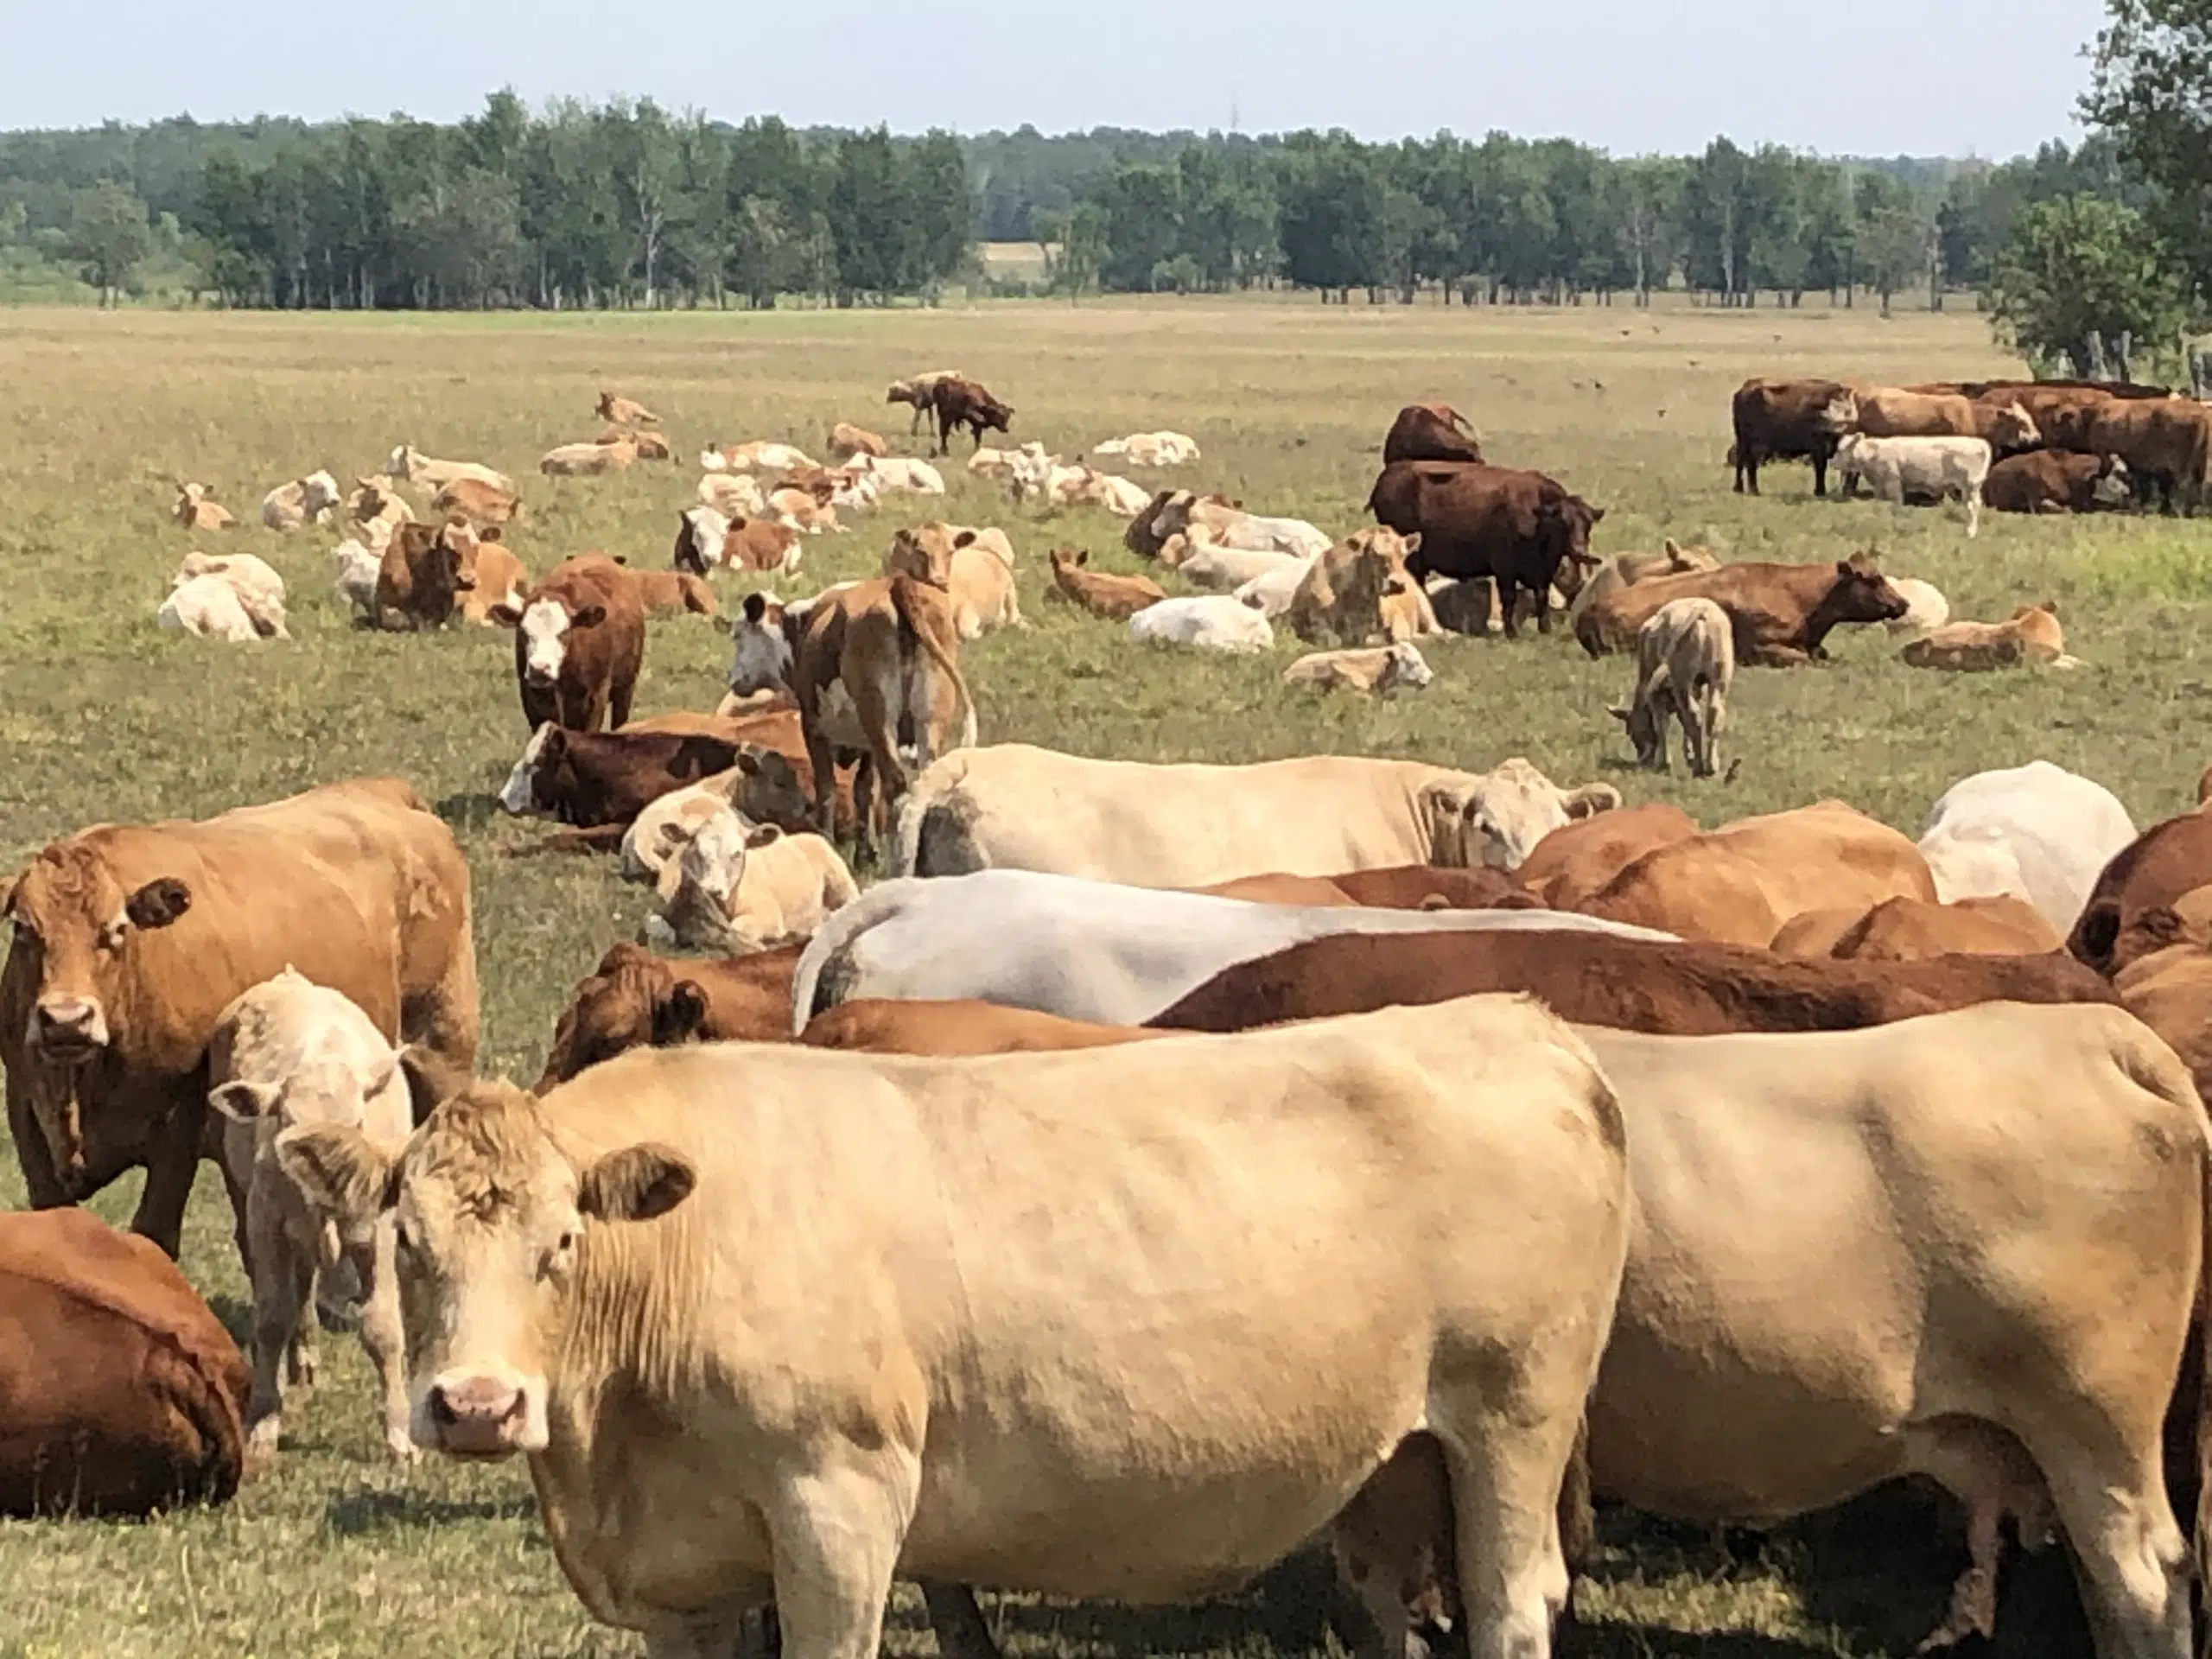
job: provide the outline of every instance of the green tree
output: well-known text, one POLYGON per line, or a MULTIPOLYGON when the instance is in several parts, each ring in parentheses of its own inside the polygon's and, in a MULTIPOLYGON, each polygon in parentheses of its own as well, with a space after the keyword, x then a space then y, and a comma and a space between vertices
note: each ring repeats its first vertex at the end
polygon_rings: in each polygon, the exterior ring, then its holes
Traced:
POLYGON ((151 250, 152 241, 145 202, 123 185, 107 182, 76 192, 71 205, 68 244, 70 255, 79 262, 84 280, 99 289, 103 305, 111 306, 151 250))
POLYGON ((2028 207, 2016 219, 2011 236, 1996 257, 1986 296, 1997 335, 2038 364, 2063 359, 2077 378, 2088 375, 2093 358, 2088 338, 2094 333, 2113 344, 2125 334, 2158 352, 2175 340, 2187 315, 2183 282, 2155 232, 2132 207, 2093 197, 2071 196, 2028 207))
POLYGON ((1079 202, 1065 215, 1039 214, 1033 220, 1046 251, 1047 283, 1054 293, 1065 293, 1073 303, 1086 291, 1096 289, 1110 256, 1106 213, 1096 202, 1079 202))
POLYGON ((2157 225, 2200 292, 2212 292, 2212 0, 2107 0, 2108 21, 2092 48, 2094 78, 2080 105, 2084 119, 2110 134, 2121 157, 2162 192, 2153 211, 2157 225))
POLYGON ((907 237, 909 219, 899 164, 887 128, 849 137, 838 145, 825 216, 835 248, 836 285, 844 293, 887 297, 905 287, 901 278, 910 267, 907 237))

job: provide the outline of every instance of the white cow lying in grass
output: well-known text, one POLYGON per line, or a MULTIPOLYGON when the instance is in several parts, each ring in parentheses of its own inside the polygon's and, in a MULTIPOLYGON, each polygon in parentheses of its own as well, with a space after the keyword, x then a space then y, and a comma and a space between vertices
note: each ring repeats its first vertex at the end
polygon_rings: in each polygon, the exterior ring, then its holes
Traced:
MULTIPOLYGON (((1290 607, 1311 566, 1311 562, 1285 556, 1234 588, 1234 596, 1243 603, 1259 610, 1272 620, 1283 615, 1290 607)), ((1274 558, 1277 556, 1248 555, 1243 557, 1274 558)))
POLYGON ((1128 626, 1133 639, 1233 654, 1253 654, 1270 649, 1274 642, 1272 626, 1263 613, 1226 594, 1166 599, 1144 607, 1130 617, 1128 626))
POLYGON ((264 498, 261 512, 265 527, 289 533, 311 521, 320 523, 339 506, 343 498, 334 480, 327 471, 318 471, 270 490, 264 498))
POLYGON ((657 950, 683 948, 726 955, 748 954, 810 938, 830 914, 858 898, 858 888, 846 865, 828 840, 810 832, 788 835, 774 826, 753 824, 727 806, 701 825, 675 860, 677 878, 659 914, 646 918, 644 943, 657 950))
POLYGON ((1293 577, 1301 582, 1311 565, 1310 558, 1277 552, 1247 550, 1206 542, 1196 542, 1173 537, 1162 550, 1162 559, 1193 586, 1229 593, 1263 578, 1274 582, 1293 577))
POLYGON ((1967 506, 1968 538, 1977 535, 1983 488, 1993 464, 1992 446, 1982 438, 1961 436, 1873 438, 1853 432, 1839 444, 1836 462, 1847 497, 1863 480, 1875 495, 1895 505, 1903 505, 1909 497, 1939 499, 1956 495, 1967 506))
POLYGON ((1201 457, 1196 441, 1180 433, 1163 430, 1107 440, 1094 447, 1093 454, 1125 457, 1132 466, 1162 467, 1194 462, 1201 457))
POLYGON ((480 463, 427 457, 407 443, 396 447, 388 459, 385 472, 395 478, 435 492, 459 480, 471 480, 512 495, 515 487, 508 476, 480 463))
POLYGON ((948 492, 942 473, 927 461, 908 457, 876 457, 861 451, 852 455, 847 464, 852 470, 874 479, 880 491, 942 495, 948 492))
POLYGON ((816 467, 817 463, 793 445, 775 441, 758 440, 741 443, 712 446, 701 454, 700 467, 705 473, 777 474, 816 467))
POLYGON ((250 555, 218 559, 194 553, 188 556, 175 576, 171 590, 156 613, 159 626, 234 643, 269 638, 288 639, 282 579, 264 562, 250 555))
POLYGON ((1308 559, 1329 550, 1332 539, 1307 521, 1254 514, 1221 497, 1185 490, 1160 491, 1136 517, 1125 538, 1126 544, 1142 557, 1163 557, 1163 549, 1179 534, 1192 544, 1204 542, 1239 550, 1279 552, 1308 559))
POLYGON ((1891 577, 1891 585, 1907 600, 1909 607, 1905 615, 1885 621, 1885 627, 1893 634, 1914 637, 1928 634, 1945 626, 1950 619, 1950 606, 1945 595, 1930 583, 1913 578, 1891 577))

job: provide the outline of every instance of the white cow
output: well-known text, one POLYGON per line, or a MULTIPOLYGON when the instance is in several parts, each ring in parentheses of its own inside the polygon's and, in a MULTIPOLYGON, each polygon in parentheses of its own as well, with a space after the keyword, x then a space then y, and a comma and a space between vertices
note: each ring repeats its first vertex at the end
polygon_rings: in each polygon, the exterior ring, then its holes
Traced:
POLYGON ((339 506, 343 498, 333 476, 326 471, 318 471, 270 490, 262 502, 262 519, 266 527, 289 533, 309 522, 320 523, 339 506))
POLYGON ((1272 626, 1262 612, 1224 594, 1203 596, 1169 598, 1147 607, 1129 618, 1128 629, 1133 639, 1232 654, 1252 654, 1269 649, 1274 643, 1272 626))
POLYGON ((1079 502, 1095 505, 1123 518, 1133 518, 1147 507, 1152 493, 1129 479, 1085 467, 1085 480, 1078 493, 1079 502))
POLYGON ((709 473, 702 477, 696 493, 700 503, 728 517, 750 518, 766 516, 767 498, 757 480, 748 475, 709 473))
POLYGON ((1279 582, 1294 573, 1301 581, 1313 564, 1310 557, 1271 551, 1242 550, 1210 543, 1190 543, 1174 569, 1193 586, 1229 593, 1265 577, 1279 582))
POLYGON ((1891 585, 1907 599, 1909 608, 1904 616, 1890 620, 1883 625, 1891 634, 1920 638, 1947 625, 1951 614, 1949 603, 1941 591, 1929 582, 1913 578, 1891 577, 1891 585))
POLYGON ((1093 454, 1125 457, 1132 465, 1151 467, 1162 467, 1194 462, 1201 457, 1198 443, 1187 435, 1167 429, 1106 440, 1095 447, 1093 454))
POLYGON ((1560 931, 1662 941, 1671 935, 1572 912, 1545 910, 1394 910, 1376 907, 1285 906, 1114 884, 1024 870, 995 869, 956 877, 883 880, 825 922, 802 954, 794 981, 793 1030, 828 1007, 864 996, 932 1000, 972 999, 1107 1024, 1141 1025, 1235 963, 1274 954, 1306 939, 1345 933, 1407 933, 1448 931, 1560 931))
POLYGON ((1326 551, 1333 543, 1333 539, 1306 521, 1254 514, 1217 496, 1203 496, 1187 489, 1160 492, 1138 516, 1128 536, 1128 545, 1144 556, 1166 557, 1163 546, 1179 534, 1193 543, 1205 541, 1242 550, 1281 552, 1308 558, 1326 551))
POLYGON ((511 494, 515 493, 512 480, 506 475, 480 463, 426 457, 409 444, 404 443, 395 448, 388 459, 385 470, 391 477, 435 491, 460 480, 470 480, 511 494))
POLYGON ((194 551, 185 556, 173 578, 173 587, 200 575, 218 575, 238 589, 250 613, 264 621, 274 620, 276 633, 282 635, 286 591, 282 576, 263 559, 250 554, 208 555, 194 551))
POLYGON ((2020 766, 1979 772, 1953 785, 1935 804, 1919 848, 1934 876, 1938 896, 1944 903, 1967 897, 2011 894, 2031 904, 2062 937, 2069 933, 2102 870, 2113 856, 2136 839, 2137 830, 2122 803, 2103 786, 2040 759, 2020 766))
POLYGON ((1087 758, 1016 743, 947 754, 922 773, 900 806, 892 874, 941 876, 995 868, 1047 871, 1147 887, 1202 887, 1268 872, 1316 876, 1413 864, 1516 869, 1552 830, 1620 805, 1620 792, 1608 783, 1563 790, 1520 756, 1483 775, 1408 760, 1320 754, 1247 765, 1160 764, 1087 758))
POLYGON ((1311 566, 1310 560, 1288 559, 1249 578, 1233 590, 1238 601, 1258 610, 1273 620, 1287 612, 1311 566))
POLYGON ((755 825, 727 805, 701 824, 674 861, 675 881, 668 883, 662 912, 646 918, 643 942, 658 950, 681 948, 723 955, 749 954, 810 938, 829 916, 859 896, 853 876, 830 842, 813 833, 786 834, 773 825, 755 825))
POLYGON ((816 467, 817 463, 793 445, 775 441, 758 440, 741 443, 711 447, 702 452, 699 461, 703 473, 781 473, 816 467))
POLYGON ((360 541, 348 538, 332 550, 334 592, 361 617, 374 616, 376 594, 382 563, 380 553, 364 545, 360 541))
POLYGON ((1630 705, 1610 711, 1624 721, 1641 765, 1668 770, 1668 728, 1670 720, 1681 727, 1687 766, 1694 777, 1711 777, 1716 769, 1719 736, 1727 723, 1726 696, 1736 668, 1732 630, 1727 611, 1710 598, 1688 597, 1669 601, 1643 622, 1637 635, 1638 676, 1630 705))
POLYGON ((1993 450, 1986 440, 1967 436, 1915 437, 1871 437, 1853 432, 1843 437, 1835 461, 1847 496, 1863 480, 1875 495, 1895 505, 1903 505, 1909 496, 1938 499, 1957 496, 1967 506, 1968 538, 1977 535, 1983 489, 1993 462, 1993 450))
POLYGON ((246 594, 221 575, 208 574, 181 579, 158 608, 156 620, 159 626, 232 643, 249 642, 265 638, 288 638, 281 604, 273 610, 246 594))
POLYGON ((849 467, 875 480, 882 491, 942 495, 948 492, 942 474, 927 461, 906 457, 875 457, 862 452, 849 457, 849 467))

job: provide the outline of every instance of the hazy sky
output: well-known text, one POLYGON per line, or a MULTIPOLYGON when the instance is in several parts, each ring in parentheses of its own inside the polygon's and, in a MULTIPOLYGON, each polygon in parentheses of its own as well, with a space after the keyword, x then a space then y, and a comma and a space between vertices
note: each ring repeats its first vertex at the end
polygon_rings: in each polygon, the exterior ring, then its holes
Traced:
POLYGON ((796 124, 955 128, 1227 127, 1233 106, 1245 131, 1343 126, 1369 138, 1502 128, 1525 136, 1567 135, 1621 153, 1694 150, 1716 132, 1834 153, 2008 156, 2076 131, 2071 110, 2088 73, 2081 52, 2103 16, 2100 0, 1863 0, 1815 8, 1736 0, 1429 0, 1414 6, 1325 0, 1128 0, 1079 8, 810 0, 711 4, 611 4, 601 0, 380 0, 349 6, 285 0, 107 0, 83 8, 0 0, 0 127, 79 125, 186 111, 205 120, 266 113, 461 116, 509 83, 528 99, 629 92, 730 119, 772 111, 796 124))

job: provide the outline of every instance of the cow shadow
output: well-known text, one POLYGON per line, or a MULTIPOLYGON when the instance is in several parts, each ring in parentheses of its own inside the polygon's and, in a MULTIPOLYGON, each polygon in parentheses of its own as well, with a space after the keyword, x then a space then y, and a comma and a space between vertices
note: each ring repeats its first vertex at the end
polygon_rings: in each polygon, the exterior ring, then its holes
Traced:
POLYGON ((451 1499, 409 1491, 391 1491, 361 1489, 333 1494, 325 1503, 324 1522, 330 1531, 345 1537, 368 1537, 403 1529, 442 1526, 461 1522, 531 1520, 537 1513, 534 1497, 499 1499, 451 1499))
POLYGON ((451 830, 456 832, 484 830, 503 814, 496 794, 482 791, 450 794, 433 803, 433 813, 451 830))

